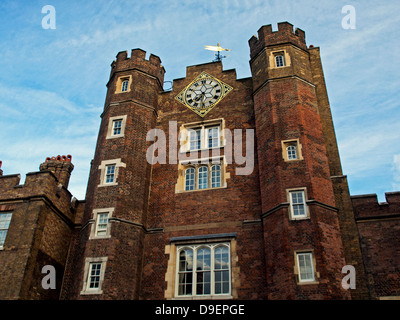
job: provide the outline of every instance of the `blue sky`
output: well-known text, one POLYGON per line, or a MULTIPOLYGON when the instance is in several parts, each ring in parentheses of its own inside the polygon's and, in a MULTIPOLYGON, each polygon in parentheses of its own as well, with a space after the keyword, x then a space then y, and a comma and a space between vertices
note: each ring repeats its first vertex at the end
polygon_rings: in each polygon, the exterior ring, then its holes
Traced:
POLYGON ((211 52, 204 50, 204 45, 220 45, 233 51, 223 63, 225 70, 236 69, 238 78, 250 77, 248 41, 262 25, 271 24, 276 31, 278 22, 287 21, 306 32, 306 44, 320 47, 327 86, 344 173, 348 175, 351 195, 376 193, 381 201, 385 201, 384 192, 400 191, 400 61, 400 43, 398 33, 400 22, 400 1, 265 1, 261 0, 179 1, 175 0, 163 1, 142 0, 128 1, 72 1, 17 1, 1 0, 0 5, 0 71, 0 158, 4 175, 19 173, 23 184, 27 172, 37 171, 45 157, 71 154, 75 168, 70 183, 71 193, 79 199, 84 199, 90 164, 94 152, 111 64, 118 52, 139 48, 159 56, 166 71, 165 82, 185 76, 186 66, 209 62, 214 58, 211 52), (356 11, 356 29, 342 29, 342 7, 346 5, 353 5, 356 11), (42 29, 42 20, 45 15, 41 12, 44 5, 52 5, 56 11, 56 29, 42 29))

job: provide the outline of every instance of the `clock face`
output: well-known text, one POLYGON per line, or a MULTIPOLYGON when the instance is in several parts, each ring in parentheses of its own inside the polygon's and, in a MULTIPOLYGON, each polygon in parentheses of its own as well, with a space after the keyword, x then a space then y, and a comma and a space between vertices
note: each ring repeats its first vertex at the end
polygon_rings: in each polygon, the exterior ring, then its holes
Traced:
POLYGON ((203 78, 196 81, 191 84, 187 90, 185 95, 185 99, 186 103, 194 108, 202 110, 207 109, 211 105, 215 104, 221 96, 222 88, 221 84, 217 81, 213 79, 207 78, 203 78))
POLYGON ((218 103, 225 97, 228 92, 232 90, 232 88, 223 82, 208 74, 203 72, 197 77, 176 96, 176 99, 180 102, 199 115, 203 117, 218 103))

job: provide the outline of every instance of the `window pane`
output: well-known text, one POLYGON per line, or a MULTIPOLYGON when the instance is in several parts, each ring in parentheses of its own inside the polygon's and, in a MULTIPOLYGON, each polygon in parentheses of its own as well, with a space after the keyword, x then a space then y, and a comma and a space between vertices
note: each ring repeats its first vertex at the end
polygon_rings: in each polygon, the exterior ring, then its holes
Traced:
POLYGON ((122 120, 114 120, 113 123, 113 135, 117 135, 121 134, 122 122, 122 120))
POLYGON ((209 128, 208 131, 208 147, 210 148, 214 147, 218 147, 219 145, 219 127, 215 127, 213 128, 209 128))
POLYGON ((198 181, 199 185, 199 189, 203 189, 208 188, 208 167, 204 166, 199 168, 199 174, 198 172, 199 179, 198 181))
POLYGON ((305 214, 305 203, 304 199, 305 199, 304 195, 304 191, 297 191, 293 192, 290 192, 291 200, 292 202, 293 216, 304 216, 305 214))
POLYGON ((91 289, 99 288, 100 282, 101 264, 102 263, 93 263, 89 265, 91 266, 90 270, 89 287, 91 289))
POLYGON ((193 275, 192 276, 193 268, 193 251, 189 249, 185 249, 180 252, 179 259, 179 275, 178 294, 181 295, 191 295, 192 293, 192 283, 193 283, 192 279, 193 275))
POLYGON ((124 80, 122 83, 121 91, 124 92, 128 90, 128 88, 129 80, 124 80))
POLYGON ((201 248, 197 250, 196 276, 196 281, 197 285, 196 292, 199 295, 210 294, 211 282, 210 270, 211 268, 211 253, 210 249, 206 248, 201 248))
POLYGON ((109 165, 107 166, 106 167, 106 183, 113 183, 114 181, 115 169, 115 165, 109 165))
POLYGON ((314 280, 314 275, 312 261, 312 254, 310 253, 300 253, 302 254, 298 254, 298 261, 299 275, 299 279, 302 281, 310 281, 314 280))
POLYGON ((275 57, 276 67, 280 67, 284 66, 284 60, 282 55, 278 55, 275 57))
POLYGON ((197 150, 201 148, 201 131, 200 129, 198 130, 189 130, 190 134, 190 150, 197 150))
POLYGON ((300 216, 305 215, 305 212, 304 205, 300 204, 302 205, 293 205, 293 215, 296 216, 300 216))
POLYGON ((0 246, 3 246, 4 244, 7 233, 7 230, 0 230, 0 246))
POLYGON ((188 168, 185 173, 185 190, 194 190, 195 184, 195 169, 193 168, 188 168))
POLYGON ((108 213, 101 213, 99 214, 98 215, 97 235, 99 236, 101 235, 105 235, 107 234, 108 220, 108 213))
POLYGON ((226 247, 219 247, 215 249, 214 260, 215 258, 215 270, 218 270, 225 269, 229 268, 229 257, 228 248, 226 247))
POLYGON ((11 219, 12 213, 1 213, 0 216, 0 229, 8 229, 11 219))
POLYGON ((296 148, 296 146, 295 145, 291 145, 287 147, 287 156, 288 160, 292 160, 297 159, 296 148))
POLYGON ((220 165, 214 165, 211 170, 211 178, 212 188, 220 187, 221 185, 221 169, 220 165))
POLYGON ((225 294, 229 293, 230 278, 229 269, 230 265, 229 258, 229 253, 228 248, 224 246, 221 246, 215 249, 214 258, 214 266, 215 274, 214 272, 215 280, 215 294, 225 294))
POLYGON ((3 246, 5 241, 5 240, 8 230, 12 215, 12 213, 1 213, 0 216, 0 246, 3 246))

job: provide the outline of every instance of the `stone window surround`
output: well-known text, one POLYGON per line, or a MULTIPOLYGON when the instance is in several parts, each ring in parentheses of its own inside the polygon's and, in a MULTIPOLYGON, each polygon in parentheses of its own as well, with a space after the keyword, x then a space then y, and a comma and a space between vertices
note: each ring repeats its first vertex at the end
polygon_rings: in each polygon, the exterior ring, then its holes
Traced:
POLYGON ((82 290, 80 293, 81 295, 102 294, 103 292, 102 287, 104 280, 106 265, 108 258, 109 257, 90 257, 85 259, 84 276, 84 278, 82 290), (90 265, 93 263, 101 263, 101 267, 100 280, 99 288, 93 289, 89 289, 88 287, 90 274, 89 273, 90 269, 90 265))
POLYGON ((101 209, 94 209, 93 212, 93 218, 91 222, 91 229, 90 233, 89 240, 94 239, 104 239, 112 237, 110 233, 111 229, 111 223, 112 222, 108 221, 106 235, 102 235, 98 236, 97 234, 98 218, 98 214, 104 213, 108 213, 108 219, 109 221, 111 217, 112 218, 115 208, 105 208, 101 209))
POLYGON ((106 139, 112 139, 117 138, 124 137, 125 133, 125 129, 126 125, 127 115, 124 115, 120 116, 114 116, 109 118, 109 121, 107 130, 107 134, 106 139), (119 120, 120 119, 122 120, 121 127, 121 133, 116 135, 113 134, 113 125, 115 120, 119 120))
POLYGON ((99 169, 101 170, 100 177, 100 183, 97 187, 113 186, 118 185, 117 179, 118 179, 119 168, 122 167, 126 167, 126 164, 122 162, 120 158, 119 159, 103 160, 98 168, 99 169), (114 182, 110 183, 105 183, 106 173, 106 169, 108 165, 112 165, 113 164, 115 165, 114 182))
POLYGON ((126 93, 131 91, 132 77, 132 75, 124 75, 126 76, 122 76, 118 77, 117 81, 116 86, 115 94, 122 93, 126 93), (129 82, 127 91, 121 91, 122 89, 122 84, 124 80, 128 80, 129 82))
POLYGON ((297 285, 312 285, 319 284, 318 278, 319 280, 320 276, 319 272, 317 272, 315 255, 313 249, 302 249, 300 250, 295 250, 294 253, 294 274, 296 278, 296 281, 297 285), (301 253, 311 253, 313 266, 314 280, 310 281, 300 281, 299 275, 298 254, 300 254, 301 253))
POLYGON ((269 53, 269 68, 272 69, 277 69, 287 67, 291 65, 291 61, 290 56, 287 51, 286 49, 276 49, 278 50, 274 50, 269 53), (277 68, 275 61, 275 57, 278 55, 283 55, 284 59, 284 66, 278 67, 277 68))
POLYGON ((214 275, 212 274, 210 276, 211 293, 206 295, 201 295, 196 293, 196 274, 197 270, 193 268, 192 273, 193 277, 192 278, 192 294, 188 295, 178 295, 179 280, 179 255, 181 250, 188 249, 192 250, 193 254, 193 258, 194 264, 198 261, 196 255, 198 249, 205 248, 210 249, 210 253, 211 267, 210 272, 212 273, 215 271, 214 267, 215 253, 215 249, 219 247, 224 247, 228 249, 229 259, 229 264, 228 271, 230 276, 231 274, 231 265, 230 242, 218 242, 214 243, 204 243, 188 244, 176 245, 176 266, 178 266, 176 269, 175 280, 175 297, 179 298, 198 297, 213 296, 217 297, 222 296, 231 296, 231 276, 229 278, 229 293, 218 294, 212 293, 215 289, 214 287, 215 283, 214 275))
POLYGON ((216 156, 218 157, 203 158, 199 159, 187 160, 180 161, 178 165, 178 178, 177 182, 175 186, 175 193, 194 192, 219 189, 227 187, 227 181, 230 177, 230 173, 226 171, 227 164, 224 156, 216 156), (198 169, 202 166, 208 166, 209 170, 208 169, 209 188, 199 189, 197 188, 198 184, 198 169), (195 167, 195 190, 185 190, 185 182, 186 178, 185 174, 187 167, 195 167), (220 187, 211 188, 211 170, 212 166, 218 164, 219 164, 221 169, 220 173, 221 179, 220 183, 220 187))
POLYGON ((165 278, 167 285, 164 295, 165 298, 171 300, 184 300, 221 299, 219 300, 228 299, 237 299, 238 297, 237 289, 240 285, 240 268, 238 265, 238 258, 236 250, 236 235, 230 234, 215 234, 211 235, 171 238, 169 244, 165 246, 165 254, 169 255, 167 270, 165 276, 165 278), (208 244, 209 243, 230 243, 230 251, 231 291, 229 295, 218 295, 210 296, 212 295, 196 296, 176 296, 176 281, 177 267, 176 263, 177 259, 177 247, 184 245, 208 244))
POLYGON ((307 193, 307 188, 305 187, 301 187, 297 188, 292 188, 286 189, 287 201, 288 199, 289 207, 289 220, 301 220, 310 219, 309 206, 308 208, 307 202, 308 198, 307 193), (291 195, 290 193, 295 191, 303 191, 304 193, 304 202, 305 216, 295 217, 293 215, 292 200, 291 195))
POLYGON ((221 148, 226 145, 225 136, 224 138, 225 121, 222 117, 217 119, 207 120, 203 121, 188 123, 181 125, 180 128, 179 134, 180 148, 179 153, 185 153, 190 151, 190 137, 189 130, 201 129, 201 148, 191 151, 197 151, 211 149, 221 148), (205 128, 211 128, 213 127, 219 127, 219 145, 216 147, 208 147, 206 143, 208 142, 206 131, 205 128))
POLYGON ((302 155, 302 146, 300 143, 299 139, 295 139, 281 140, 282 152, 282 156, 285 162, 299 161, 304 159, 302 155), (287 151, 287 147, 291 145, 295 145, 296 146, 296 150, 297 158, 295 159, 288 159, 287 151))

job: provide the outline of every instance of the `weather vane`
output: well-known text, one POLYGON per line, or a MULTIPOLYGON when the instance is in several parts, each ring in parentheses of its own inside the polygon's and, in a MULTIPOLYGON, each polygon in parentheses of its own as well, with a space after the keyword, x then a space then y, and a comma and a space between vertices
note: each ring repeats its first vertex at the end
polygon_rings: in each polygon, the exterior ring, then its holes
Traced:
POLYGON ((224 58, 226 58, 230 55, 224 56, 223 56, 219 53, 222 51, 231 51, 231 49, 227 49, 220 47, 219 43, 218 42, 217 46, 213 46, 207 45, 205 47, 206 50, 215 51, 216 51, 215 55, 216 59, 215 57, 214 61, 220 61, 224 58))

